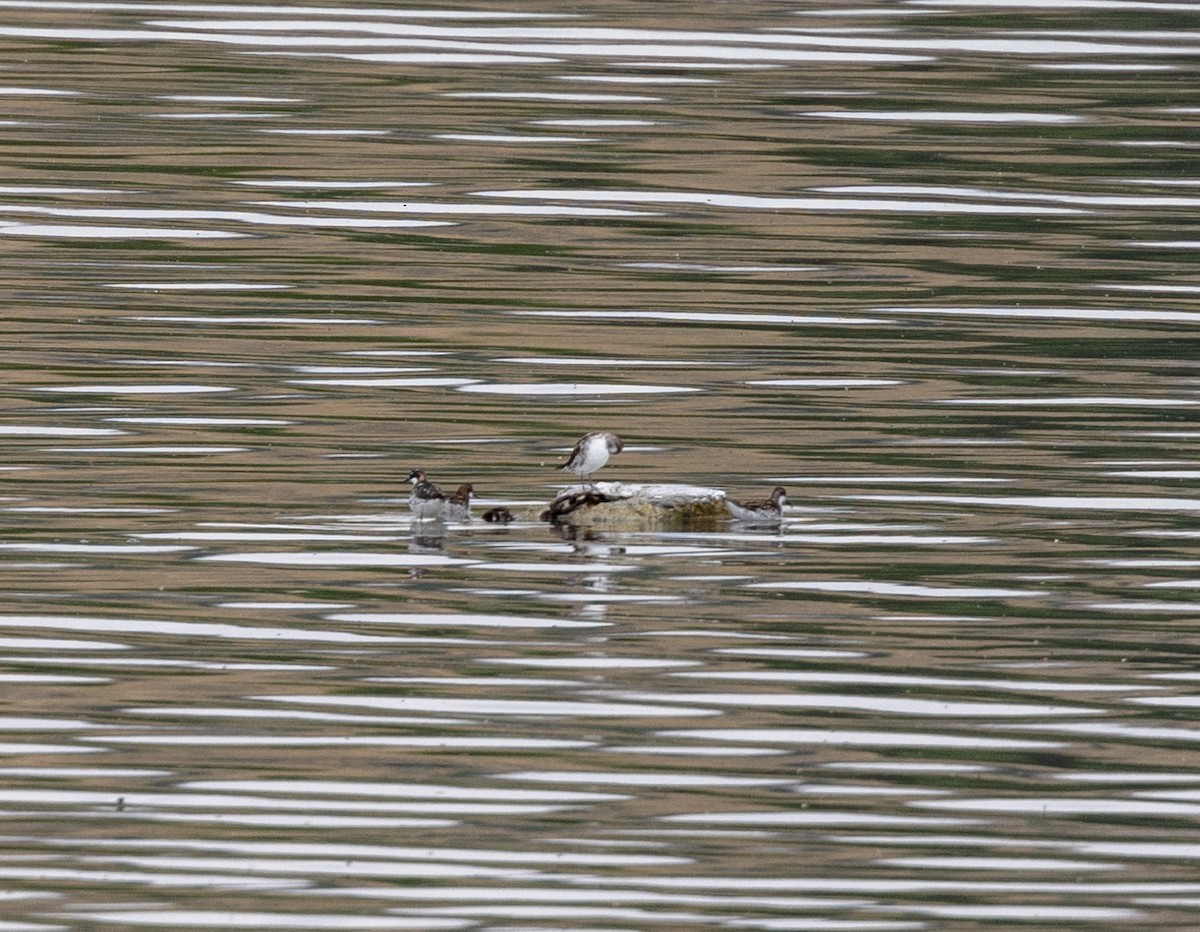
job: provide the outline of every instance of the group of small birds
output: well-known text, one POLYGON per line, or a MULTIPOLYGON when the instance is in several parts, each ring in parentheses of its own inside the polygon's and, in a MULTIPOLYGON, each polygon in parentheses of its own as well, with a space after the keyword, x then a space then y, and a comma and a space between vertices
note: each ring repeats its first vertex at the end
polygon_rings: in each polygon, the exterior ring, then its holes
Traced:
MULTIPOLYGON (((460 485, 453 494, 447 495, 418 467, 408 474, 412 489, 409 500, 412 513, 419 520, 434 519, 454 521, 464 521, 470 518, 470 504, 474 489, 470 483, 460 485)), ((567 460, 556 469, 577 474, 586 481, 609 461, 611 455, 621 452, 624 446, 620 437, 611 432, 595 431, 584 435, 575 445, 567 460)), ((780 523, 787 492, 781 487, 776 487, 768 499, 759 501, 737 501, 726 498, 726 504, 735 520, 757 523, 780 523)))

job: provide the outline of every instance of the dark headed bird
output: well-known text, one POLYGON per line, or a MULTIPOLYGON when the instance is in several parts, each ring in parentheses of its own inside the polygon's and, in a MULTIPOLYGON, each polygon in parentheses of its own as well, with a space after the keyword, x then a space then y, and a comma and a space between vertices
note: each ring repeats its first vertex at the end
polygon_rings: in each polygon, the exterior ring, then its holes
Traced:
POLYGON ((450 519, 457 521, 465 521, 470 519, 470 504, 474 489, 472 484, 461 484, 457 490, 446 499, 445 516, 450 519))
POLYGON ((734 519, 743 523, 764 525, 781 523, 783 506, 786 502, 786 490, 781 487, 775 487, 768 499, 752 501, 737 501, 730 499, 726 499, 726 504, 734 519))
POLYGON ((433 518, 441 518, 445 516, 446 508, 446 497, 440 488, 435 484, 427 479, 425 472, 420 469, 413 469, 408 477, 413 486, 409 500, 410 507, 414 517, 421 520, 433 518))

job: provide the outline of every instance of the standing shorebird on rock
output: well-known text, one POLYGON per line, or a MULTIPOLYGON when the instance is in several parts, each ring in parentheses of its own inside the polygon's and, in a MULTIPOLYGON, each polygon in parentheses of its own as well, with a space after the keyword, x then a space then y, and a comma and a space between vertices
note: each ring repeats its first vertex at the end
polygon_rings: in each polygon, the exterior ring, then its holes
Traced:
POLYGON ((420 469, 413 469, 408 477, 413 486, 409 500, 410 507, 414 516, 418 519, 441 518, 445 516, 447 504, 446 497, 440 488, 434 483, 428 480, 424 471, 420 469))
POLYGON ((623 441, 615 434, 610 432, 596 431, 584 435, 577 443, 567 460, 557 469, 578 474, 585 481, 589 481, 591 476, 609 461, 610 455, 618 453, 623 449, 623 441))
POLYGON ((743 523, 762 525, 780 524, 782 520, 782 510, 786 500, 786 490, 781 487, 775 487, 768 499, 764 500, 739 502, 731 499, 726 499, 726 506, 735 520, 743 523))

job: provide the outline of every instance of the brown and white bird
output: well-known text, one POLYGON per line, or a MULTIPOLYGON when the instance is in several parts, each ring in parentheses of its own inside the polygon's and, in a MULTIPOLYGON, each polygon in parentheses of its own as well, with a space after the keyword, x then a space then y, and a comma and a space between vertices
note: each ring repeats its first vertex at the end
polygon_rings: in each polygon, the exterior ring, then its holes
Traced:
POLYGON ((768 499, 764 500, 738 502, 732 499, 726 499, 726 504, 730 513, 736 521, 751 524, 765 525, 782 523, 782 509, 786 502, 786 490, 781 487, 775 487, 768 499))
POLYGON ((470 519, 470 503, 474 490, 472 484, 461 484, 456 491, 445 499, 445 518, 456 521, 466 521, 470 519))
POLYGON ((413 469, 408 477, 413 486, 409 500, 410 508, 417 519, 444 518, 447 506, 446 497, 440 488, 434 483, 428 480, 424 471, 420 469, 413 469))
POLYGON ((609 432, 597 431, 586 434, 579 440, 568 458, 558 469, 575 473, 586 481, 598 470, 608 462, 611 454, 619 453, 623 448, 623 442, 616 434, 609 432))

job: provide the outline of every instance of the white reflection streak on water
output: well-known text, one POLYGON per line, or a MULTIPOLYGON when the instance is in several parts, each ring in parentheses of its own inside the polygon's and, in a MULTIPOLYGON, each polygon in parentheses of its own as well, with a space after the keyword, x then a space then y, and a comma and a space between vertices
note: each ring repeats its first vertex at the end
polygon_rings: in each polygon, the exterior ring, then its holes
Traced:
POLYGON ((519 906, 495 904, 487 906, 428 908, 416 910, 404 910, 418 915, 448 915, 470 917, 491 917, 497 919, 523 920, 544 922, 551 921, 579 923, 586 922, 645 922, 660 923, 665 922, 684 923, 693 928, 713 923, 714 917, 699 913, 670 911, 659 909, 651 911, 638 908, 567 906, 519 906))
MULTIPOLYGON (((169 20, 149 23, 175 29, 210 30, 202 36, 211 41, 223 41, 219 30, 260 31, 351 31, 406 38, 392 40, 420 47, 454 48, 480 52, 508 52, 562 55, 712 58, 718 60, 731 57, 770 62, 805 60, 812 61, 920 62, 931 58, 913 52, 973 52, 1047 56, 1078 55, 1194 54, 1198 49, 1190 45, 1135 44, 1131 41, 1147 36, 1178 40, 1194 38, 1188 33, 1099 32, 1082 35, 1127 40, 1121 44, 1063 39, 1073 33, 1004 33, 998 38, 949 38, 933 40, 909 36, 899 39, 884 36, 840 35, 830 31, 806 35, 796 32, 748 33, 599 28, 576 25, 561 27, 455 27, 278 19, 257 21, 169 20), (798 51, 778 46, 834 46, 855 52, 824 52, 798 51), (510 40, 527 40, 518 45, 510 40)), ((315 36, 299 38, 296 42, 333 45, 368 44, 375 40, 350 40, 315 36)), ((280 37, 259 37, 259 42, 280 42, 280 37)), ((234 41, 246 42, 255 40, 239 36, 234 41)), ((1157 10, 1169 5, 1154 4, 1157 10)))
POLYGON ((291 384, 354 387, 362 387, 366 386, 400 388, 462 387, 470 385, 478 381, 470 378, 456 377, 432 376, 428 377, 402 377, 295 379, 289 380, 291 384))
POLYGON ((1200 9, 1199 4, 1151 0, 981 0, 907 0, 911 4, 922 7, 941 8, 969 7, 973 9, 985 8, 1002 9, 1060 9, 1073 11, 1096 10, 1184 12, 1195 12, 1200 9))
POLYGON ((16 425, 0 425, 0 436, 26 436, 63 438, 124 435, 128 432, 115 428, 93 428, 58 426, 16 425))
POLYGON ((1084 406, 1089 407, 1191 407, 1200 404, 1200 399, 1102 396, 1064 396, 1062 397, 1012 397, 957 399, 943 399, 937 403, 946 405, 1022 407, 1084 406))
POLYGON ((815 197, 789 197, 690 191, 600 191, 569 189, 521 189, 517 190, 487 190, 476 192, 476 196, 582 202, 609 202, 639 204, 692 205, 749 210, 768 210, 922 212, 1016 215, 1024 214, 1045 215, 1069 215, 1087 213, 1080 208, 1002 203, 887 199, 877 198, 866 199, 815 197))
POLYGON ((530 677, 466 676, 461 677, 449 676, 384 676, 364 678, 364 682, 395 683, 447 686, 468 686, 484 689, 506 688, 510 687, 569 688, 581 686, 583 681, 563 678, 530 677))
POLYGON ((468 565, 477 561, 453 558, 438 554, 401 553, 356 551, 348 552, 325 551, 319 552, 297 552, 268 552, 227 554, 215 554, 197 558, 198 561, 276 565, 303 567, 337 567, 341 566, 374 567, 415 567, 468 565))
POLYGON ((718 741, 753 742, 768 745, 807 745, 890 748, 924 748, 1029 751, 1060 749, 1065 746, 1063 742, 1022 739, 993 738, 976 735, 959 735, 947 733, 861 730, 846 729, 762 728, 705 729, 671 730, 659 732, 662 737, 718 741))
POLYGON ((1164 207, 1200 207, 1200 198, 1175 196, 1171 197, 1140 195, 1086 195, 1031 191, 1004 191, 968 186, 928 185, 840 185, 814 188, 814 190, 829 193, 870 194, 960 197, 975 200, 979 199, 1033 201, 1083 206, 1164 207))
POLYGON ((143 239, 231 239, 250 235, 220 230, 181 229, 101 225, 40 224, 0 221, 0 235, 52 238, 143 239))
MULTIPOLYGON (((192 872, 171 873, 160 871, 148 872, 117 870, 110 868, 82 869, 47 867, 21 867, 0 865, 0 879, 31 883, 50 883, 68 885, 80 883, 92 885, 117 884, 133 884, 156 888, 171 888, 186 889, 192 887, 220 889, 230 891, 244 890, 265 891, 287 890, 294 891, 310 885, 310 881, 306 879, 240 877, 232 873, 208 874, 192 872)), ((65 927, 21 924, 10 926, 15 932, 49 932, 65 927)), ((120 913, 100 913, 95 917, 101 920, 120 913)), ((157 913, 139 912, 143 922, 157 913)))
POLYGON ((103 287, 119 289, 163 291, 264 291, 283 290, 295 287, 291 285, 281 284, 237 282, 148 282, 146 283, 106 283, 103 287))
POLYGON ((602 627, 605 623, 590 621, 534 616, 471 614, 404 613, 400 612, 380 613, 355 612, 331 615, 329 620, 354 623, 451 627, 515 628, 551 629, 560 628, 569 629, 602 627))
POLYGON ((618 657, 526 657, 504 658, 479 658, 478 662, 557 669, 586 670, 641 670, 668 669, 680 667, 699 666, 699 661, 618 657))
POLYGON ((703 389, 682 386, 650 385, 572 382, 568 383, 494 383, 461 385, 458 390, 467 393, 532 396, 593 396, 616 395, 651 395, 699 392, 703 389))
POLYGON ((320 794, 342 797, 359 795, 392 798, 474 801, 484 800, 529 803, 574 803, 622 801, 630 798, 622 794, 573 791, 525 790, 491 787, 477 788, 446 785, 394 782, 389 783, 343 780, 339 781, 289 779, 267 779, 263 780, 218 780, 192 781, 183 785, 195 789, 320 794))
POLYGON ((943 306, 936 307, 894 306, 875 308, 876 313, 944 315, 948 316, 1053 319, 1095 321, 1192 323, 1200 325, 1200 313, 1189 311, 1131 308, 1083 308, 1011 306, 996 307, 978 306, 943 306))
POLYGON ((710 812, 667 816, 662 820, 669 823, 699 824, 726 826, 761 826, 775 828, 869 825, 903 827, 925 827, 932 828, 981 824, 984 820, 947 817, 905 816, 853 811, 823 810, 776 810, 770 811, 710 812))
MULTIPOLYGON (((1094 884, 1078 880, 1056 881, 1001 881, 991 877, 984 881, 941 879, 895 878, 773 878, 647 876, 621 882, 665 890, 686 890, 700 888, 711 890, 782 892, 809 890, 832 893, 891 895, 921 893, 940 895, 988 891, 1052 894, 1081 894, 1142 893, 1191 890, 1196 886, 1191 884, 1149 883, 1117 884, 1110 880, 1094 884)), ((613 886, 615 882, 605 878, 596 878, 590 881, 598 886, 613 886)))
POLYGON ((1200 730, 1181 726, 1175 727, 1164 725, 1135 725, 1118 722, 1076 723, 1065 723, 1026 725, 1013 725, 1012 728, 1023 731, 1058 732, 1065 734, 1120 742, 1128 744, 1143 743, 1157 745, 1163 742, 1189 744, 1200 742, 1200 730))
MULTIPOLYGON (((591 889, 543 885, 538 887, 508 886, 503 888, 457 886, 453 888, 407 885, 402 888, 356 888, 342 893, 366 899, 427 900, 431 901, 460 900, 465 902, 528 903, 683 905, 733 908, 799 910, 852 909, 872 905, 870 900, 773 895, 711 895, 613 888, 591 889)), ((868 924, 863 928, 874 929, 876 925, 868 924)))
POLYGON ((14 650, 18 649, 44 652, 48 654, 76 650, 131 650, 131 645, 102 641, 44 638, 0 637, 0 648, 14 650))
MULTIPOLYGON (((264 206, 287 207, 302 210, 329 210, 389 213, 481 216, 590 217, 645 217, 656 215, 651 212, 612 208, 566 207, 555 205, 501 205, 489 204, 420 202, 411 200, 367 201, 306 201, 281 200, 252 202, 264 206)), ((395 221, 399 223, 420 223, 420 221, 395 221)))
POLYGON ((981 111, 968 112, 907 110, 901 111, 886 111, 843 110, 839 111, 806 111, 802 116, 836 119, 912 122, 979 123, 1038 124, 1056 124, 1080 122, 1083 118, 1066 114, 1044 114, 1023 112, 981 111))
POLYGON ((21 757, 28 755, 53 755, 91 753, 103 750, 99 748, 90 748, 68 745, 61 745, 30 743, 0 742, 0 755, 11 755, 21 757))
MULTIPOLYGON (((398 228, 444 226, 450 221, 345 217, 318 217, 229 210, 166 209, 127 207, 123 208, 56 208, 9 204, 0 204, 0 213, 33 213, 49 216, 87 219, 180 221, 193 220, 222 220, 253 225, 311 227, 335 227, 358 228, 365 227, 398 228)), ((246 235, 226 232, 201 231, 185 229, 150 229, 150 236, 207 236, 228 237, 246 235)), ((26 225, 6 222, 0 225, 0 233, 9 227, 19 229, 26 225)), ((102 235, 101 231, 125 229, 118 227, 96 227, 97 235, 102 235)), ((81 230, 92 229, 80 226, 81 230)))
POLYGON ((0 550, 28 552, 41 552, 80 555, 159 555, 193 550, 192 546, 180 545, 101 544, 77 544, 28 541, 26 542, 8 542, 0 543, 0 550))
MULTIPOLYGON (((934 586, 882 582, 869 580, 814 580, 752 583, 745 587, 751 589, 794 590, 844 594, 864 594, 893 597, 910 598, 969 599, 996 599, 1033 598, 1047 595, 1046 591, 976 587, 934 586)), ((862 498, 874 498, 874 496, 854 496, 862 498)))
POLYGON ((396 641, 397 638, 330 631, 248 626, 214 623, 177 622, 164 620, 126 619, 70 616, 0 615, 0 626, 43 628, 62 630, 105 631, 115 633, 194 638, 243 639, 261 639, 278 641, 319 642, 342 644, 383 644, 396 641))
MULTIPOLYGON (((474 751, 478 752, 521 751, 545 752, 571 750, 590 746, 590 742, 476 737, 444 737, 341 736, 319 737, 297 735, 268 736, 256 735, 234 736, 217 734, 162 735, 158 736, 122 735, 79 739, 93 740, 98 743, 170 747, 255 748, 306 748, 310 749, 333 748, 386 748, 439 751, 474 751)), ((454 724, 457 720, 446 718, 402 719, 395 717, 399 721, 426 727, 454 724)))
MULTIPOLYGON (((0 804, 69 807, 83 807, 85 812, 116 811, 120 800, 121 811, 135 813, 139 811, 162 812, 176 809, 267 810, 283 810, 289 812, 368 812, 471 816, 483 815, 526 816, 556 812, 573 803, 535 802, 531 793, 528 802, 480 802, 455 798, 441 800, 428 796, 396 801, 402 795, 365 801, 289 795, 285 797, 259 796, 223 793, 149 792, 128 791, 106 792, 31 789, 23 790, 0 788, 0 804)), ((352 797, 354 786, 348 783, 341 788, 342 795, 352 797)), ((542 799, 549 800, 552 794, 542 794, 542 799)), ((90 752, 97 749, 85 748, 76 751, 90 752)))
POLYGON ((757 778, 696 774, 664 774, 653 772, 640 773, 628 772, 552 771, 547 772, 529 771, 496 775, 498 779, 533 782, 573 783, 636 787, 652 787, 659 786, 686 789, 756 787, 784 787, 792 785, 793 781, 783 778, 757 778))
POLYGON ((232 387, 194 384, 114 384, 83 384, 56 386, 43 386, 32 389, 39 392, 73 394, 155 395, 222 393, 234 391, 232 387))
MULTIPOLYGON (((892 51, 864 51, 862 40, 829 40, 813 42, 810 38, 774 33, 705 33, 688 31, 599 29, 575 26, 564 28, 459 28, 361 23, 347 24, 306 20, 227 21, 217 20, 165 20, 150 25, 207 31, 167 33, 184 39, 278 48, 321 47, 334 53, 371 61, 404 61, 422 53, 404 52, 348 52, 344 49, 409 48, 426 50, 424 61, 435 64, 444 55, 453 63, 477 60, 482 63, 513 57, 516 61, 550 63, 561 57, 673 59, 705 59, 713 61, 745 61, 757 64, 799 62, 903 63, 929 61, 928 56, 892 51), (264 35, 250 36, 224 31, 230 29, 276 33, 313 30, 369 32, 381 38, 346 38, 321 35, 294 36, 264 35), (852 46, 852 52, 787 47, 815 44, 852 46)), ((110 33, 110 38, 132 38, 123 36, 110 33)))
POLYGON ((1067 872, 1116 870, 1122 868, 1120 864, 1095 861, 1024 857, 932 857, 898 857, 878 859, 877 863, 886 866, 938 870, 1034 871, 1062 871, 1067 872))
POLYGON ((163 659, 120 655, 116 657, 82 657, 58 656, 53 658, 41 657, 5 657, 8 662, 30 664, 71 664, 77 666, 123 668, 176 668, 200 671, 227 672, 243 671, 266 672, 281 671, 294 672, 327 670, 331 668, 320 665, 289 663, 242 663, 216 660, 210 661, 197 661, 181 659, 163 659))
MULTIPOLYGON (((958 485, 995 485, 1010 484, 1016 480, 1006 478, 956 475, 852 475, 840 476, 796 475, 774 477, 772 481, 785 483, 826 484, 840 484, 857 485, 864 484, 907 485, 941 484, 958 485)), ((814 530, 869 528, 869 525, 842 524, 838 525, 822 525, 812 524, 806 526, 814 530)), ((887 524, 878 526, 880 531, 912 529, 920 529, 919 525, 906 527, 902 525, 887 524)))
POLYGON ((671 321, 685 323, 728 323, 745 326, 782 324, 856 326, 888 323, 884 318, 817 315, 793 315, 750 313, 708 312, 703 311, 613 310, 597 309, 593 310, 518 310, 509 312, 515 316, 548 317, 571 319, 621 319, 671 321))
POLYGON ((1076 854, 1107 856, 1120 858, 1181 859, 1193 859, 1200 854, 1200 845, 1184 842, 1153 843, 1132 841, 1101 841, 1061 838, 952 835, 931 835, 897 834, 893 835, 853 835, 839 836, 836 840, 865 845, 917 846, 968 848, 989 847, 993 848, 1054 849, 1067 851, 1076 854))
POLYGON ((1096 817, 1115 816, 1119 817, 1172 819, 1200 817, 1200 805, 1153 801, 1142 799, 1110 799, 1026 796, 1018 798, 994 797, 978 797, 948 800, 924 800, 909 802, 913 807, 998 814, 1029 813, 1048 818, 1096 817))
POLYGON ((455 880, 461 878, 472 878, 502 880, 527 880, 537 877, 536 871, 511 868, 493 868, 455 863, 443 864, 428 861, 419 863, 395 860, 379 861, 309 858, 229 857, 109 855, 84 858, 85 862, 104 864, 112 863, 150 869, 222 871, 238 874, 337 876, 388 879, 404 879, 409 878, 455 880))
MULTIPOLYGON (((676 360, 661 359, 610 358, 598 357, 556 356, 552 357, 501 357, 493 360, 498 363, 505 363, 524 366, 560 366, 589 368, 593 367, 608 368, 644 367, 659 368, 674 368, 678 367, 691 368, 698 367, 702 368, 727 366, 731 364, 718 361, 708 361, 694 364, 676 360)), ((626 450, 633 449, 627 445, 626 450)))
POLYGON ((183 928, 268 929, 294 930, 311 928, 352 932, 393 932, 407 930, 454 930, 467 928, 472 924, 465 920, 426 918, 416 919, 389 917, 363 917, 350 914, 300 913, 225 910, 213 911, 158 908, 133 910, 115 909, 78 910, 56 914, 68 919, 99 923, 113 923, 131 926, 160 926, 177 929, 183 928))
POLYGON ((47 452, 80 454, 129 455, 152 454, 150 455, 219 455, 246 452, 248 448, 228 446, 174 446, 170 445, 150 446, 129 446, 90 447, 47 447, 47 452))
MULTIPOLYGON (((1072 692, 1104 692, 1148 690, 1156 687, 1141 684, 1097 683, 1062 681, 1027 681, 1012 679, 1008 672, 993 679, 977 678, 936 677, 921 675, 877 674, 865 672, 805 671, 760 671, 723 671, 677 672, 669 675, 679 677, 736 680, 775 683, 840 683, 867 686, 887 685, 901 687, 942 687, 1007 691, 1043 691, 1051 693, 1072 692)), ((1151 699, 1137 699, 1133 701, 1154 701, 1151 699)))
MULTIPOLYGON (((675 866, 691 863, 689 858, 656 854, 639 854, 513 850, 398 845, 290 842, 214 841, 180 839, 169 846, 179 850, 255 856, 333 858, 411 861, 475 862, 525 865, 618 866, 641 867, 675 866)), ((158 840, 124 839, 91 843, 87 842, 51 841, 51 847, 102 847, 112 850, 154 849, 162 846, 158 840)))
POLYGON ((842 694, 797 694, 708 693, 686 694, 623 691, 611 694, 617 698, 644 701, 674 702, 737 707, 764 707, 785 709, 822 708, 923 716, 939 716, 973 718, 1038 717, 1062 715, 1103 714, 1104 710, 1079 707, 1008 703, 871 697, 842 694))
POLYGON ((1015 496, 907 495, 897 494, 846 495, 846 499, 883 502, 919 502, 935 504, 953 504, 1065 510, 1103 511, 1200 511, 1200 499, 1146 497, 1130 496, 1124 497, 1045 495, 1015 496))
MULTIPOLYGON (((275 721, 303 721, 371 725, 427 724, 430 720, 426 717, 374 716, 306 711, 253 708, 177 706, 131 707, 124 710, 125 714, 168 717, 180 716, 193 717, 246 719, 251 718, 268 718, 275 721)), ((439 724, 466 724, 466 719, 440 719, 439 724)), ((416 743, 448 740, 445 738, 410 738, 416 743)))
POLYGON ((462 699, 441 697, 389 696, 266 695, 253 697, 257 700, 355 708, 379 709, 393 711, 416 711, 479 715, 487 717, 500 716, 534 717, 539 716, 564 717, 612 717, 643 716, 686 717, 720 715, 719 710, 627 702, 528 700, 504 700, 493 698, 462 699))
POLYGON ((139 536, 148 539, 163 539, 172 540, 254 542, 272 541, 337 542, 376 543, 397 540, 396 536, 343 534, 311 531, 278 532, 228 530, 230 531, 189 531, 148 533, 139 536))

